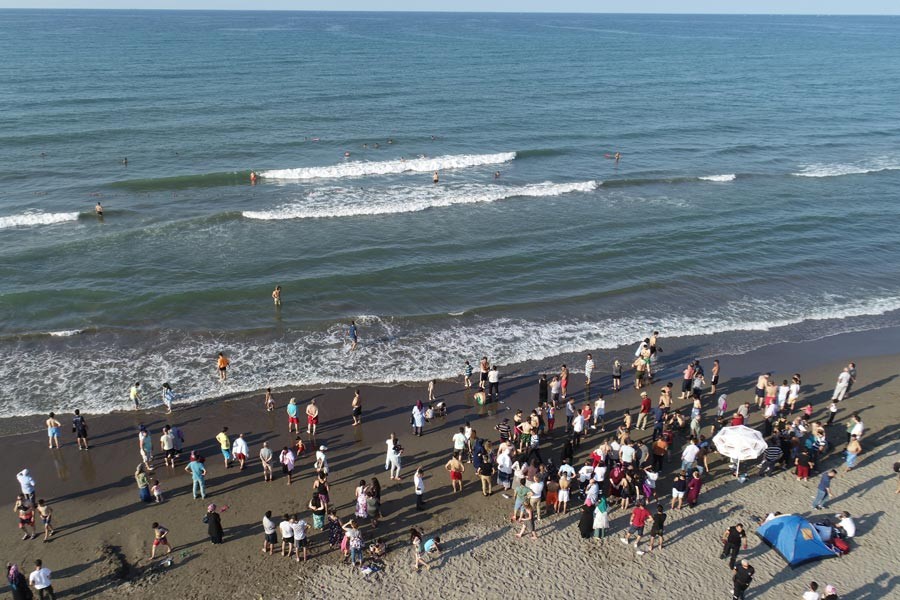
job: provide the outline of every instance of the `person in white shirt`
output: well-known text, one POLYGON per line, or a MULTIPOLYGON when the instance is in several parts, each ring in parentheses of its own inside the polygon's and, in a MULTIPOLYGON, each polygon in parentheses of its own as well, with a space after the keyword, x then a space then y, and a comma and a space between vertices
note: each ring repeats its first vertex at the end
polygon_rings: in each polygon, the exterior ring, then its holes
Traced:
POLYGON ((533 511, 539 521, 541 520, 541 497, 543 493, 544 483, 542 479, 536 474, 531 481, 526 486, 531 490, 532 494, 529 499, 532 511, 533 511))
POLYGON ((568 459, 564 459, 563 463, 561 465, 558 470, 558 475, 562 476, 564 474, 570 479, 574 478, 576 472, 574 468, 568 463, 568 459))
POLYGON ((424 475, 421 467, 416 470, 414 477, 414 485, 416 500, 416 510, 422 510, 425 508, 424 495, 425 490, 424 481, 424 475))
POLYGON ((585 379, 586 377, 585 385, 590 387, 591 381, 591 376, 595 366, 593 359, 591 354, 588 354, 585 365, 585 379))
POLYGON ((276 531, 278 527, 271 518, 272 514, 271 511, 266 511, 262 520, 262 524, 264 531, 264 543, 262 549, 262 553, 272 555, 274 551, 274 548, 277 543, 276 531))
POLYGON ((600 463, 595 467, 593 469, 593 480, 601 484, 604 482, 607 469, 604 463, 600 463))
POLYGON ((35 561, 35 569, 30 573, 29 580, 30 585, 38 591, 39 597, 43 600, 45 596, 50 598, 50 600, 56 600, 56 596, 51 583, 51 571, 42 566, 42 561, 39 559, 35 561))
POLYGON ((297 562, 300 562, 301 547, 302 548, 303 560, 305 562, 308 556, 308 542, 307 535, 308 525, 306 521, 300 518, 299 514, 293 516, 294 518, 292 524, 295 552, 297 562))
POLYGON ((835 389, 832 396, 832 400, 835 400, 839 402, 843 400, 850 384, 851 376, 848 368, 845 367, 839 375, 837 381, 835 389))
POLYGON ((285 513, 283 520, 278 524, 282 537, 282 556, 286 556, 290 557, 293 551, 293 527, 291 521, 292 517, 286 514, 285 513))
POLYGON ((682 455, 682 462, 681 467, 683 471, 689 473, 694 465, 699 449, 694 440, 692 439, 690 443, 684 448, 682 455))
POLYGON ((620 449, 619 453, 619 457, 622 462, 626 465, 631 465, 634 459, 635 451, 633 447, 628 444, 624 444, 620 449))
POLYGON ((578 472, 579 482, 585 484, 592 479, 594 470, 590 460, 587 460, 585 464, 578 472))
POLYGON ((605 430, 604 424, 605 408, 606 403, 602 395, 599 395, 595 401, 594 406, 593 423, 591 428, 596 430, 599 426, 601 432, 605 430))
POLYGON ((460 460, 465 460, 465 451, 468 445, 468 439, 465 433, 465 427, 460 427, 458 432, 452 436, 453 448, 454 453, 459 453, 460 460))
POLYGON ((249 447, 243 436, 243 432, 234 440, 232 447, 232 454, 239 464, 239 470, 243 470, 245 466, 245 462, 249 456, 249 447))
POLYGON ((838 531, 839 537, 848 538, 854 538, 856 531, 855 523, 851 517, 849 512, 844 511, 836 515, 839 520, 835 527, 838 531))
POLYGON ((779 410, 783 411, 787 403, 789 396, 791 387, 788 384, 787 380, 783 380, 783 383, 778 387, 777 392, 777 402, 779 410))
POLYGON ((322 471, 326 476, 329 472, 329 469, 326 454, 325 456, 325 451, 327 451, 327 447, 322 444, 316 452, 314 466, 317 471, 322 471))
POLYGON ((820 595, 818 592, 818 583, 814 581, 808 584, 807 592, 806 590, 802 596, 802 600, 820 600, 820 595))
POLYGON ((393 449, 395 444, 396 437, 394 433, 391 433, 389 439, 385 440, 386 447, 385 470, 389 470, 392 460, 393 453, 393 449))
POLYGON ((572 422, 572 439, 573 447, 577 448, 580 447, 582 435, 584 434, 585 422, 583 415, 579 412, 574 415, 572 422))
POLYGON ((498 454, 497 462, 498 484, 503 486, 504 490, 510 490, 512 482, 513 465, 510 453, 512 449, 508 449, 498 454))
POLYGON ((849 436, 857 435, 857 440, 862 439, 863 434, 865 430, 864 424, 858 414, 854 413, 852 416, 852 426, 849 432, 849 436))
POLYGON ((488 373, 488 385, 489 383, 488 394, 491 402, 497 402, 499 399, 499 374, 496 365, 492 365, 488 373))
POLYGON ((160 444, 162 452, 164 456, 164 464, 171 467, 175 467, 175 458, 177 453, 175 450, 175 438, 171 431, 170 427, 166 426, 160 439, 160 444))

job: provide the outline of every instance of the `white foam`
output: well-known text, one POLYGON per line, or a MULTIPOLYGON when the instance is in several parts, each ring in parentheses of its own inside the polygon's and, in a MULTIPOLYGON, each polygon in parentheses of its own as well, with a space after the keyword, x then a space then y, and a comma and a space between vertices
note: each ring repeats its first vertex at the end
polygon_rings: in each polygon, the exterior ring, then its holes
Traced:
MULTIPOLYGON (((731 331, 765 331, 802 322, 881 314, 900 309, 900 294, 866 299, 835 296, 804 297, 803 306, 770 299, 747 299, 705 311, 702 318, 680 313, 645 312, 616 318, 595 319, 561 318, 547 321, 519 318, 489 318, 473 315, 426 324, 399 318, 359 317, 360 347, 349 353, 345 322, 321 330, 293 332, 272 341, 225 336, 209 338, 172 330, 144 337, 144 345, 92 343, 92 336, 78 336, 75 349, 68 342, 23 348, 16 344, 0 344, 0 380, 17 382, 17 398, 0 398, 0 411, 10 416, 75 410, 100 413, 129 408, 127 388, 137 377, 146 384, 146 397, 156 399, 157 386, 164 381, 172 382, 181 402, 194 402, 226 394, 255 391, 268 387, 349 385, 423 381, 458 377, 464 360, 485 355, 501 366, 520 362, 629 345, 646 332, 659 329, 667 339, 688 336, 702 336, 731 331), (231 359, 228 382, 222 385, 213 366, 217 352, 225 351, 231 359)), ((835 326, 827 325, 829 332, 837 332, 835 326)))
POLYGON ((897 160, 886 157, 882 157, 871 160, 854 163, 835 163, 831 164, 819 163, 803 166, 800 171, 791 174, 800 177, 810 177, 814 178, 833 177, 848 175, 857 175, 894 170, 900 170, 900 164, 897 160))
POLYGON ((352 161, 329 166, 299 168, 263 171, 259 175, 264 178, 282 180, 305 180, 323 178, 343 178, 376 175, 398 174, 408 172, 430 172, 506 163, 515 159, 516 152, 506 152, 502 153, 473 155, 451 155, 429 158, 416 158, 407 160, 373 161, 352 161))
POLYGON ((19 214, 0 217, 0 229, 54 224, 64 222, 78 220, 79 212, 55 213, 47 213, 39 211, 29 211, 19 214))
POLYGON ((455 186, 436 186, 428 184, 419 187, 395 186, 375 189, 367 188, 320 188, 308 194, 304 199, 269 210, 242 212, 244 218, 271 220, 342 217, 404 213, 462 204, 487 203, 517 197, 548 197, 577 192, 589 192, 599 187, 596 181, 558 183, 546 182, 521 186, 512 186, 485 184, 466 184, 455 186))
POLYGON ((722 174, 718 175, 704 176, 697 178, 704 181, 717 182, 727 182, 734 181, 736 177, 736 174, 722 174))
POLYGON ((83 330, 61 330, 57 331, 51 331, 47 334, 54 337, 69 337, 81 334, 83 330))

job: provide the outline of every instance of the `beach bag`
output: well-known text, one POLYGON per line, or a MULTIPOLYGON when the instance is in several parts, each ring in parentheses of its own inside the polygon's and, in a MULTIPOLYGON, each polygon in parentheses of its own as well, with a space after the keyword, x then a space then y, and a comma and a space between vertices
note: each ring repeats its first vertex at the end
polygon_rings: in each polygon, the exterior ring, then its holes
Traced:
POLYGON ((833 538, 832 542, 835 548, 842 556, 850 552, 850 547, 847 541, 843 539, 839 538, 833 538))

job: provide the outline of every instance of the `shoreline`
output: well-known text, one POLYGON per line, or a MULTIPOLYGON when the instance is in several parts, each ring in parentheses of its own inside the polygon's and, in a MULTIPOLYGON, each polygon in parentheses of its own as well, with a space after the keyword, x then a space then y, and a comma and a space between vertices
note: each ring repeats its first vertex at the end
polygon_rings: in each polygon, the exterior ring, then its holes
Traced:
MULTIPOLYGON (((900 346, 900 326, 889 326, 882 328, 827 334, 814 339, 798 341, 774 341, 748 350, 729 353, 712 353, 706 350, 710 345, 703 342, 721 334, 706 336, 686 336, 670 339, 662 338, 664 351, 656 379, 676 379, 687 361, 693 358, 709 361, 713 358, 742 359, 760 352, 769 351, 783 355, 792 355, 792 348, 840 338, 840 351, 832 350, 826 355, 811 353, 801 354, 796 369, 802 369, 805 365, 818 366, 822 361, 842 355, 863 357, 888 355, 900 346)), ((501 389, 514 381, 547 373, 549 378, 559 370, 559 365, 567 364, 573 375, 582 376, 585 352, 563 353, 550 358, 525 361, 508 365, 501 365, 501 389)), ((333 392, 358 388, 362 390, 423 389, 427 386, 427 380, 386 383, 345 384, 273 387, 274 396, 306 395, 333 392)), ((633 344, 612 349, 599 349, 591 351, 596 365, 594 379, 601 382, 603 389, 610 389, 610 367, 615 356, 623 363, 623 388, 633 373, 629 366, 638 341, 633 344)), ((260 388, 249 391, 238 391, 187 403, 173 403, 173 414, 191 408, 198 408, 210 405, 247 401, 261 404, 265 389, 260 388)), ((0 417, 0 439, 8 436, 43 431, 46 413, 35 413, 22 416, 0 417)), ((156 398, 156 403, 136 411, 130 408, 104 413, 92 413, 82 410, 82 415, 94 419, 130 415, 159 415, 165 411, 155 389, 148 397, 156 398)), ((437 379, 441 389, 462 387, 462 374, 455 379, 437 379)), ((72 418, 72 412, 54 412, 64 425, 72 418)), ((478 376, 477 365, 478 356, 474 355, 470 360, 473 366, 473 383, 477 383, 478 376)), ((127 394, 123 391, 123 405, 127 404, 127 394)), ((824 348, 837 348, 827 342, 824 348)), ((767 370, 763 360, 759 369, 767 370)))
MULTIPOLYGON (((328 446, 333 498, 342 520, 352 515, 354 486, 362 478, 379 477, 383 483, 383 523, 375 530, 364 527, 366 538, 382 535, 391 547, 384 572, 367 579, 377 589, 409 598, 437 585, 460 591, 484 589, 484 597, 499 597, 498 582, 517 570, 517 559, 542 561, 542 549, 565 554, 589 572, 545 576, 545 591, 572 584, 571 575, 583 584, 617 589, 620 574, 639 581, 648 575, 661 592, 674 593, 654 569, 682 568, 680 555, 706 556, 716 550, 702 528, 717 530, 735 514, 746 520, 773 507, 770 499, 782 496, 782 509, 808 513, 808 499, 794 478, 784 474, 739 487, 727 476, 722 458, 712 461, 712 476, 697 508, 675 511, 666 568, 637 560, 615 541, 580 540, 576 528, 578 508, 567 516, 547 516, 541 524, 539 544, 514 539, 507 521, 512 502, 496 492, 490 499, 480 496, 476 477, 467 468, 463 495, 451 494, 444 470, 452 433, 468 419, 485 438, 494 439, 493 424, 516 408, 529 409, 537 398, 535 378, 526 373, 501 379, 502 404, 474 405, 458 385, 438 384, 438 395, 448 404, 449 416, 426 425, 424 438, 414 438, 408 430, 408 408, 424 394, 424 386, 363 387, 363 426, 350 426, 349 404, 353 388, 276 393, 276 412, 264 412, 260 397, 249 401, 211 401, 187 406, 167 418, 158 410, 89 416, 91 451, 77 452, 63 418, 63 449, 48 451, 44 431, 4 436, 9 453, 2 475, 8 483, 24 465, 33 470, 39 493, 54 507, 59 532, 47 546, 36 540, 12 542, 8 556, 22 565, 39 555, 57 575, 56 589, 78 599, 105 593, 149 598, 157 581, 169 582, 187 599, 239 593, 267 598, 332 597, 335 590, 353 594, 361 575, 341 563, 317 531, 312 537, 312 562, 300 566, 259 556, 260 520, 263 511, 299 513, 309 520, 306 505, 312 480, 311 453, 298 460, 299 480, 289 487, 277 469, 274 483, 263 483, 258 462, 252 458, 246 471, 224 470, 213 436, 226 424, 235 435, 243 430, 254 458, 263 440, 276 450, 295 436, 286 434, 285 402, 294 393, 301 407, 314 396, 321 410, 319 442, 328 446), (223 515, 227 543, 209 547, 201 520, 206 502, 191 499, 183 458, 174 471, 156 465, 156 473, 168 495, 164 504, 140 506, 131 472, 139 460, 136 433, 139 422, 149 426, 155 440, 163 422, 178 424, 186 432, 186 449, 197 449, 207 457, 209 502, 230 507, 223 515), (449 548, 430 573, 410 576, 406 532, 412 525, 443 536, 449 548), (166 570, 147 560, 149 522, 155 519, 170 528, 176 549, 174 565, 166 570), (397 432, 406 450, 402 483, 386 481, 383 441, 391 430, 397 432), (426 466, 427 511, 413 510, 411 472, 416 465, 426 466), (481 563, 503 548, 513 548, 513 554, 496 566, 481 563), (244 572, 249 564, 252 572, 240 580, 215 575, 222 569, 244 572), (297 593, 285 592, 284 583, 297 577, 297 593), (128 574, 119 579, 109 576, 118 567, 128 574)), ((836 335, 808 344, 783 343, 724 360, 722 389, 735 403, 752 399, 752 386, 757 372, 785 364, 785 374, 797 370, 804 374, 803 398, 813 399, 814 419, 822 415, 840 364, 861 357, 859 386, 828 435, 840 449, 844 422, 852 410, 862 410, 873 446, 840 492, 853 515, 875 514, 871 498, 857 498, 867 486, 860 478, 882 477, 872 499, 893 499, 893 478, 873 470, 896 454, 898 405, 890 400, 897 389, 897 354, 883 353, 884 348, 896 348, 900 327, 875 339, 866 332, 836 335)), ((865 532, 879 542, 862 546, 842 561, 822 561, 804 569, 824 580, 835 570, 848 573, 875 559, 877 547, 891 546, 891 515, 885 515, 865 532)), ((577 463, 620 423, 623 412, 637 405, 637 394, 623 377, 623 392, 609 393, 603 376, 598 381, 607 399, 608 433, 592 433, 576 454, 577 463)), ((752 540, 751 559, 772 590, 758 597, 776 599, 794 594, 781 585, 797 575, 783 568, 777 554, 752 540)), ((556 461, 563 436, 558 427, 541 452, 556 461)), ((725 592, 730 578, 715 571, 704 580, 725 592)), ((624 529, 628 516, 619 510, 611 513, 614 536, 624 529)), ((583 376, 574 371, 570 394, 583 398, 583 376)), ((659 489, 665 497, 676 457, 665 468, 659 489)), ((708 426, 713 402, 703 401, 708 426)), ((750 426, 759 425, 759 412, 752 411, 750 426)), ((668 375, 678 366, 674 362, 662 371, 668 375)), ((14 535, 14 523, 8 520, 7 535, 14 535)), ((832 452, 828 465, 840 460, 837 452, 832 452)))

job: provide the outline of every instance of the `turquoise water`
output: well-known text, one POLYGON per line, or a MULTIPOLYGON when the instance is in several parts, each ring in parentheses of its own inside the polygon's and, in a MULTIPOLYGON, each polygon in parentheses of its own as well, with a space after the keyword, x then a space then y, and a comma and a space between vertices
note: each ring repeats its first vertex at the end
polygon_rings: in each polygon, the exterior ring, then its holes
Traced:
POLYGON ((629 343, 656 327, 668 337, 723 332, 738 346, 747 333, 800 327, 807 335, 893 323, 900 307, 898 209, 900 182, 900 18, 815 17, 0 11, 0 288, 0 379, 0 408, 6 415, 78 407, 101 411, 124 406, 132 379, 154 387, 167 379, 189 400, 271 385, 417 380, 455 374, 464 358, 487 354, 501 364, 629 343), (223 389, 211 368, 219 349, 233 356, 232 380, 223 389), (360 323, 361 348, 349 355, 343 329, 351 317, 360 323), (269 296, 276 283, 284 288, 285 307, 276 312, 269 296), (92 214, 98 199, 106 209, 102 222, 92 214), (250 186, 250 170, 261 173, 259 184, 250 186))

